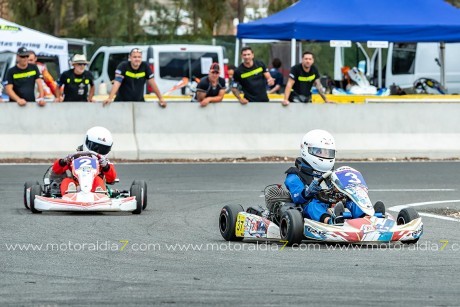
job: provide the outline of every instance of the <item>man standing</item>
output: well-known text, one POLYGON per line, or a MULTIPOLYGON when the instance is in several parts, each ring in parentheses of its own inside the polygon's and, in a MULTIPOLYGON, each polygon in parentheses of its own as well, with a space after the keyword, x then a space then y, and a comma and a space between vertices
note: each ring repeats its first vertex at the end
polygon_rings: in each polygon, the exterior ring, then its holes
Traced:
POLYGON ((129 57, 129 61, 125 61, 119 64, 115 72, 115 79, 110 93, 108 99, 104 101, 103 106, 107 105, 114 101, 115 94, 117 94, 115 101, 144 101, 144 91, 146 79, 158 98, 159 104, 163 108, 167 106, 154 80, 153 73, 147 63, 142 60, 142 50, 135 48, 131 50, 129 57))
POLYGON ((18 48, 16 60, 18 64, 7 71, 6 78, 4 84, 7 96, 8 95, 11 102, 16 102, 21 106, 25 106, 27 102, 31 102, 36 101, 40 107, 46 105, 44 98, 43 81, 42 76, 37 66, 28 63, 29 54, 29 50, 24 47, 18 48), (35 84, 37 84, 39 95, 37 99, 35 97, 35 84))
POLYGON ((84 69, 88 63, 85 55, 75 54, 73 58, 72 63, 73 69, 63 72, 58 82, 59 87, 64 86, 63 95, 63 101, 60 97, 60 93, 59 88, 57 94, 59 98, 59 101, 70 102, 93 102, 93 98, 95 91, 93 80, 93 76, 91 72, 84 69))
POLYGON ((225 79, 220 77, 219 78, 220 68, 218 63, 213 63, 210 68, 208 77, 203 77, 197 86, 195 95, 193 101, 198 101, 202 107, 206 107, 209 103, 220 102, 223 100, 225 92, 225 79))
POLYGON ((292 65, 288 80, 284 94, 284 99, 282 103, 286 107, 289 103, 294 101, 305 102, 311 102, 311 89, 314 84, 325 103, 329 103, 326 96, 323 93, 323 89, 320 80, 320 75, 317 69, 314 65, 314 56, 312 52, 306 51, 303 54, 301 63, 293 66, 292 65))
POLYGON ((243 47, 241 53, 243 62, 236 70, 234 76, 234 81, 232 85, 232 91, 241 104, 246 104, 249 102, 267 102, 269 101, 266 90, 267 84, 272 87, 274 81, 264 63, 260 61, 254 60, 254 55, 252 49, 249 47, 243 47), (238 88, 240 84, 244 94, 244 98, 240 97, 240 92, 238 88))

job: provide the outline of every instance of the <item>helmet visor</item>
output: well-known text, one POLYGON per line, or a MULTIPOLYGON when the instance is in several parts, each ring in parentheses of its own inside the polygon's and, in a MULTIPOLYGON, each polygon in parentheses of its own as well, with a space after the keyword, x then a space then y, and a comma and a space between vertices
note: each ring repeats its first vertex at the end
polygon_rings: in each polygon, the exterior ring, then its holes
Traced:
POLYGON ((314 147, 308 147, 308 153, 315 156, 320 158, 333 159, 335 158, 335 150, 331 149, 322 148, 314 147))
POLYGON ((89 150, 96 152, 102 155, 107 155, 110 151, 112 146, 105 145, 97 143, 87 140, 86 145, 89 150))

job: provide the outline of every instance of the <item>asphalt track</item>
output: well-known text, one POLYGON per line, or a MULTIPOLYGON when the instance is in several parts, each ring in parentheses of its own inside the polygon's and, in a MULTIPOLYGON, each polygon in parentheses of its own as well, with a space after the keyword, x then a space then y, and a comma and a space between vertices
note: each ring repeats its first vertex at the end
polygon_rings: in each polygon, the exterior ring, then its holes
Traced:
MULTIPOLYGON (((47 165, 0 165, 0 231, 2 239, 0 247, 0 306, 35 305, 105 305, 114 306, 166 304, 171 305, 259 305, 438 306, 458 306, 460 299, 459 263, 460 255, 459 222, 423 216, 424 234, 418 246, 397 245, 364 248, 332 245, 304 245, 296 249, 274 244, 228 243, 221 238, 216 221, 223 204, 238 203, 245 205, 262 204, 261 191, 267 184, 281 182, 288 164, 249 164, 157 164, 117 165, 121 188, 127 187, 133 179, 146 179, 149 187, 149 202, 147 210, 137 216, 130 214, 93 214, 59 213, 32 214, 22 205, 22 190, 24 181, 41 178, 47 165)), ((430 202, 460 199, 459 178, 460 162, 411 163, 348 163, 362 172, 371 190, 369 195, 373 201, 383 200, 387 207, 420 202, 430 202)), ((459 208, 459 202, 426 205, 416 209, 441 208, 459 208)))

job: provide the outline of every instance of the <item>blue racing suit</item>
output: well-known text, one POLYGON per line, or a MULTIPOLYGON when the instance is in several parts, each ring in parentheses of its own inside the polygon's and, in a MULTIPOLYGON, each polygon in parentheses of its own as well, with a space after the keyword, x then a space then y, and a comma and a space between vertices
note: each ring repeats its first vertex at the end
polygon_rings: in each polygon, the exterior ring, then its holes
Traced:
MULTIPOLYGON (((331 217, 327 210, 329 208, 330 204, 322 202, 313 195, 306 195, 306 190, 313 180, 321 177, 323 173, 315 170, 301 158, 296 158, 296 167, 289 168, 286 172, 287 175, 284 183, 291 195, 292 201, 296 204, 303 206, 303 216, 316 221, 323 222, 326 217, 331 217)), ((346 201, 345 207, 349 209, 353 218, 364 216, 364 212, 355 204, 351 201, 346 201)), ((328 220, 332 223, 332 219, 328 220)))

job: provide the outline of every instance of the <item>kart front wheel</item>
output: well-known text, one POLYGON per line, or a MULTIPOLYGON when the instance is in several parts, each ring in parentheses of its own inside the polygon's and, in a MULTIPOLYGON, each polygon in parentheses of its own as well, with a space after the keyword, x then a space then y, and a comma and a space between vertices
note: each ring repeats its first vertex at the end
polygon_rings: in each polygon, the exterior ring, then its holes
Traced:
POLYGON ((143 180, 136 180, 134 181, 133 181, 132 185, 139 185, 143 190, 143 197, 144 197, 143 201, 143 205, 142 209, 145 210, 147 206, 147 185, 145 181, 143 180))
POLYGON ((300 244, 304 236, 303 233, 304 226, 303 217, 301 212, 295 209, 291 209, 286 211, 285 211, 281 218, 280 225, 280 231, 281 241, 285 243, 290 246, 294 244, 300 244))
POLYGON ((35 208, 35 196, 41 196, 42 194, 42 190, 41 186, 37 184, 38 185, 35 185, 31 186, 30 190, 29 199, 29 203, 30 209, 32 213, 41 213, 43 212, 36 209, 35 208))
POLYGON ((243 237, 237 237, 236 235, 237 217, 239 212, 244 212, 243 206, 239 205, 227 205, 222 208, 219 217, 219 229, 222 236, 225 240, 230 241, 239 241, 243 240, 243 237))
POLYGON ((144 195, 142 187, 139 185, 132 185, 130 189, 130 196, 135 196, 136 200, 136 209, 131 213, 135 214, 139 214, 142 212, 144 197, 144 195))
MULTIPOLYGON (((420 217, 418 213, 414 208, 410 207, 401 210, 398 215, 397 220, 397 224, 399 225, 403 225, 408 223, 420 217)), ((419 238, 412 240, 401 241, 402 243, 407 244, 414 244, 418 242, 419 238)))
POLYGON ((25 205, 26 209, 30 209, 29 204, 28 206, 28 201, 27 190, 31 188, 31 187, 35 185, 39 185, 39 182, 37 181, 27 181, 24 185, 24 192, 23 196, 24 202, 24 207, 25 205))

